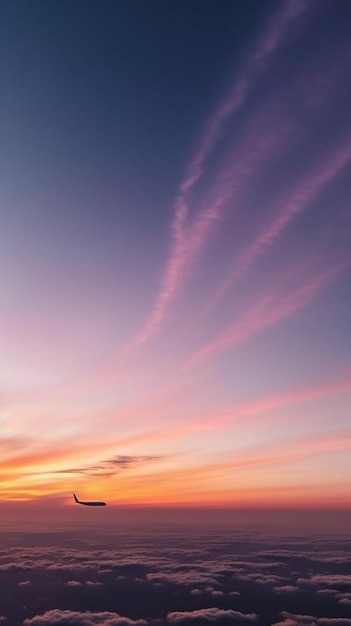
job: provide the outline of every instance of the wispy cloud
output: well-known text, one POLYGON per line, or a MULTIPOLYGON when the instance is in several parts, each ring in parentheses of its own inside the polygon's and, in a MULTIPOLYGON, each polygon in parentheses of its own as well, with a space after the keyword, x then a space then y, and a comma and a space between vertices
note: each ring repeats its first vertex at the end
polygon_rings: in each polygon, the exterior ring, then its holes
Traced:
POLYGON ((122 470, 159 461, 162 459, 159 456, 143 455, 138 456, 134 455, 118 455, 113 458, 101 461, 99 464, 90 466, 67 468, 56 470, 41 472, 47 474, 78 474, 92 476, 111 476, 122 470))
POLYGON ((274 243, 293 219, 307 210, 325 188, 351 161, 351 141, 349 137, 346 142, 333 153, 330 157, 319 162, 293 189, 288 191, 288 197, 281 197, 270 210, 270 218, 262 230, 244 250, 234 258, 232 265, 213 296, 205 311, 208 314, 229 290, 245 273, 249 271, 257 259, 265 253, 274 243))
POLYGON ((213 222, 218 216, 218 211, 228 200, 232 192, 231 187, 222 189, 221 194, 217 196, 209 207, 195 219, 193 226, 187 226, 191 193, 203 175, 210 155, 222 137, 226 124, 242 107, 251 91, 266 72, 271 60, 282 45, 293 22, 310 8, 309 3, 304 3, 297 0, 292 0, 280 6, 266 28, 253 52, 244 63, 229 94, 220 105, 211 118, 200 142, 199 147, 190 164, 174 204, 174 215, 171 226, 171 249, 161 281, 160 288, 152 311, 144 326, 130 345, 137 345, 146 341, 155 333, 162 322, 168 306, 183 278, 188 264, 199 252, 210 232, 213 222))
POLYGON ((187 361, 187 367, 197 365, 222 352, 233 348, 249 339, 263 330, 270 327, 309 305, 318 294, 335 280, 346 268, 348 264, 343 263, 323 270, 296 286, 288 283, 279 284, 263 293, 255 302, 230 325, 212 341, 195 352, 187 361))
POLYGON ((176 211, 173 225, 176 233, 182 225, 188 213, 188 207, 186 203, 189 193, 201 177, 205 168, 207 159, 213 148, 222 136, 225 124, 243 105, 249 93, 265 73, 273 56, 285 39, 288 29, 295 20, 309 8, 307 3, 303 3, 298 0, 293 0, 280 7, 266 28, 253 52, 247 59, 240 71, 232 90, 213 115, 209 122, 199 147, 190 165, 186 176, 180 187, 180 193, 176 202, 176 211))
POLYGON ((64 493, 71 490, 72 481, 86 477, 109 478, 118 473, 130 469, 138 469, 156 463, 161 460, 161 456, 149 455, 118 455, 99 460, 100 454, 117 447, 121 442, 111 442, 110 446, 105 440, 88 445, 79 443, 58 441, 54 444, 49 445, 45 440, 37 440, 35 446, 32 440, 28 440, 25 447, 4 460, 2 464, 1 498, 6 499, 13 499, 13 488, 17 483, 16 497, 23 499, 39 496, 53 488, 56 493, 64 493), (92 458, 96 462, 91 462, 92 458))
POLYGON ((188 480, 191 474, 194 485, 194 492, 196 488, 196 477, 209 482, 211 476, 225 476, 233 470, 237 472, 265 466, 280 466, 294 461, 337 451, 347 450, 351 449, 351 429, 344 429, 337 431, 331 431, 322 435, 302 436, 294 439, 276 440, 269 445, 263 444, 252 446, 235 451, 235 455, 231 452, 226 455, 222 454, 219 461, 204 463, 185 468, 177 468, 162 472, 155 480, 168 481, 177 485, 178 489, 183 488, 182 481, 188 480))
MULTIPOLYGON (((346 376, 339 380, 292 390, 284 393, 278 393, 243 402, 230 406, 198 419, 194 420, 188 425, 186 435, 194 434, 205 431, 216 430, 226 424, 231 423, 235 423, 238 429, 242 423, 245 428, 248 424, 248 418, 260 417, 265 413, 269 414, 269 421, 273 422, 277 419, 281 419, 280 414, 276 417, 271 413, 278 409, 304 403, 344 392, 351 391, 351 378, 346 376)), ((177 433, 175 430, 172 434, 173 438, 185 435, 183 430, 180 426, 177 433)))
MULTIPOLYGON (((260 503, 263 497, 266 504, 281 501, 292 502, 295 497, 302 502, 307 494, 311 495, 310 505, 320 498, 326 502, 334 493, 336 499, 338 495, 335 484, 331 481, 329 485, 322 484, 311 474, 310 481, 302 481, 298 477, 289 481, 279 479, 280 473, 284 467, 304 461, 309 465, 312 459, 327 455, 333 458, 340 452, 351 450, 351 432, 348 428, 317 435, 301 436, 294 438, 282 438, 272 441, 270 445, 264 443, 237 448, 218 455, 211 455, 201 459, 195 457, 190 465, 163 468, 152 476, 152 482, 147 476, 141 475, 136 478, 129 475, 123 483, 126 493, 137 492, 141 502, 157 502, 162 492, 164 503, 189 502, 193 504, 209 502, 253 502, 260 503)), ((339 493, 345 502, 342 488, 339 493)))

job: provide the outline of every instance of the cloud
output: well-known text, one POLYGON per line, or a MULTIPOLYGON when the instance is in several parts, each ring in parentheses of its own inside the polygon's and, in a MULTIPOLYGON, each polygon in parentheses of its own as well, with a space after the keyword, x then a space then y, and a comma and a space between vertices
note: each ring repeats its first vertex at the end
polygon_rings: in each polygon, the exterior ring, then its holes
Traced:
POLYGON ((31 587, 32 584, 30 580, 24 580, 26 581, 21 581, 18 583, 18 587, 25 588, 31 587))
POLYGON ((271 210, 268 222, 257 237, 238 255, 234 259, 231 267, 212 297, 210 302, 205 311, 207 313, 214 307, 233 285, 237 281, 251 268, 255 261, 269 249, 294 218, 304 212, 309 208, 324 189, 351 161, 351 143, 348 137, 346 142, 333 153, 328 159, 318 163, 290 192, 287 197, 280 197, 271 210))
POLYGON ((26 564, 22 564, 17 562, 11 562, 7 563, 4 563, 0 565, 0 571, 15 572, 22 571, 20 570, 32 569, 28 566, 27 562, 26 564))
POLYGON ((159 456, 145 455, 134 456, 132 455, 118 455, 113 458, 103 462, 106 464, 123 468, 126 468, 132 465, 147 463, 161 460, 163 458, 159 456))
POLYGON ((219 425, 223 425, 234 420, 240 421, 241 417, 249 418, 258 415, 262 421, 262 413, 268 414, 270 423, 276 419, 274 411, 282 407, 295 405, 304 402, 321 398, 325 396, 342 393, 351 390, 351 378, 343 376, 340 380, 330 381, 311 386, 294 389, 282 393, 278 393, 247 401, 233 405, 216 412, 208 417, 193 422, 192 428, 194 432, 204 430, 217 429, 219 425))
MULTIPOLYGON (((128 526, 110 527, 108 533, 96 535, 96 529, 52 533, 49 545, 41 545, 43 534, 24 534, 20 538, 22 545, 13 545, 14 534, 3 535, 3 548, 0 555, 0 564, 15 563, 20 567, 30 566, 30 573, 25 576, 45 599, 37 608, 31 607, 33 618, 23 614, 24 626, 67 624, 83 626, 140 625, 154 626, 157 617, 160 624, 255 623, 255 617, 265 625, 283 621, 284 626, 300 624, 311 626, 317 607, 329 607, 325 616, 338 616, 349 609, 349 604, 339 604, 338 600, 349 599, 349 592, 340 588, 324 598, 315 592, 326 587, 326 578, 331 583, 348 580, 347 541, 316 533, 315 515, 308 533, 306 524, 289 534, 285 527, 296 514, 286 512, 285 516, 276 518, 277 526, 271 527, 267 537, 260 516, 254 515, 254 537, 246 522, 240 523, 241 515, 235 514, 236 525, 227 526, 221 517, 220 533, 218 526, 181 526, 150 530, 141 528, 136 533, 128 526), (66 598, 68 589, 75 610, 52 609, 52 588, 66 598), (290 606, 293 592, 295 614, 280 614, 283 605, 290 606), (304 578, 315 582, 301 588, 304 593, 299 593, 297 580, 304 578), (134 616, 136 593, 138 598, 138 620, 134 616), (262 592, 267 600, 262 608, 262 592), (298 619, 299 615, 305 616, 303 621, 298 619)), ((324 623, 320 620, 315 626, 351 626, 343 623, 324 623)))
POLYGON ((284 611, 280 614, 285 618, 284 621, 275 623, 274 626, 301 626, 301 624, 309 626, 351 626, 351 618, 329 617, 317 617, 310 615, 293 614, 286 611, 284 611))
POLYGON ((74 580, 70 580, 66 582, 65 581, 65 586, 70 587, 82 587, 82 583, 80 581, 74 580))
POLYGON ((232 591, 228 593, 228 596, 238 597, 240 596, 240 592, 236 591, 232 591))
MULTIPOLYGON (((76 458, 82 454, 86 455, 90 453, 94 456, 102 450, 106 450, 106 442, 97 441, 89 442, 72 442, 72 438, 68 439, 64 438, 56 440, 55 448, 52 444, 38 451, 38 439, 35 441, 30 439, 24 440, 16 438, 11 438, 6 441, 5 452, 7 449, 7 444, 9 444, 9 450, 12 450, 11 457, 5 460, 2 467, 3 476, 10 475, 11 479, 13 475, 18 476, 19 474, 28 476, 52 474, 61 474, 62 470, 30 471, 31 466, 35 468, 41 465, 45 465, 49 468, 54 468, 55 464, 62 465, 64 459, 71 458, 76 458)), ((33 481, 30 479, 30 496, 25 489, 23 500, 33 499, 35 493, 34 488, 33 481)), ((87 468, 72 467, 65 470, 65 473, 71 473, 84 472, 87 468)), ((51 498, 46 495, 45 500, 46 508, 51 501, 51 498)), ((9 490, 11 495, 7 496, 10 500, 13 496, 13 486, 9 490)), ((41 496, 44 490, 39 487, 38 491, 41 496)))
POLYGON ((111 476, 115 474, 120 470, 128 469, 137 465, 141 465, 156 462, 162 460, 162 457, 153 455, 117 455, 110 459, 103 460, 96 465, 71 468, 66 468, 58 470, 40 472, 40 474, 81 474, 89 476, 111 476))
POLYGON ((273 588, 274 591, 279 594, 289 593, 293 593, 297 591, 299 591, 299 587, 297 587, 293 585, 285 585, 281 586, 277 586, 273 588))
POLYGON ((342 393, 351 390, 351 379, 349 375, 342 375, 339 380, 325 381, 318 384, 293 389, 240 402, 209 413, 193 419, 191 423, 158 432, 159 439, 173 439, 187 437, 198 433, 216 430, 221 426, 236 422, 239 428, 258 416, 261 423, 273 423, 280 419, 276 409, 287 406, 320 399, 325 396, 342 393))
POLYGON ((53 609, 42 614, 23 621, 23 626, 61 626, 59 625, 73 626, 147 626, 147 622, 143 619, 135 620, 121 616, 116 613, 108 612, 78 612, 66 610, 53 609))
MULTIPOLYGON (((332 597, 336 596, 337 590, 333 589, 318 589, 316 592, 317 595, 320 596, 332 597)), ((300 579, 299 578, 300 582, 305 582, 306 579, 300 579)))
POLYGON ((248 575, 249 579, 250 578, 254 581, 259 584, 266 585, 275 585, 278 583, 282 582, 284 579, 280 576, 273 575, 269 574, 261 574, 253 573, 248 575))
POLYGON ((351 574, 317 574, 312 576, 309 578, 301 578, 296 582, 314 585, 318 585, 322 584, 328 586, 336 587, 343 586, 351 586, 351 574))
POLYGON ((323 618, 318 618, 317 623, 321 626, 351 626, 351 618, 340 618, 336 617, 330 618, 321 617, 323 618))
POLYGON ((180 624, 189 622, 201 624, 208 623, 212 623, 220 621, 227 621, 231 623, 238 622, 254 622, 257 618, 257 614, 246 614, 233 610, 225 610, 213 607, 215 608, 206 608, 193 611, 175 612, 169 613, 167 616, 167 622, 173 624, 180 624))
POLYGON ((337 596, 338 599, 347 599, 351 600, 351 592, 345 592, 343 593, 338 593, 337 596))
POLYGON ((210 209, 206 209, 195 221, 195 225, 189 227, 186 223, 189 215, 189 205, 192 191, 204 174, 209 157, 222 137, 226 123, 241 109, 249 94, 266 72, 272 59, 288 35, 290 28, 301 15, 310 9, 310 5, 294 0, 279 7, 267 25, 252 53, 248 55, 237 75, 233 87, 218 107, 210 119, 200 141, 199 146, 191 161, 174 204, 174 213, 171 225, 171 250, 161 280, 160 288, 150 315, 143 327, 131 344, 136 345, 143 343, 153 335, 161 324, 169 304, 179 287, 188 265, 200 251, 211 232, 213 222, 218 216, 218 210, 228 199, 228 190, 224 190, 215 200, 210 209))
POLYGON ((153 572, 146 575, 147 580, 154 582, 165 582, 188 586, 203 584, 217 584, 217 578, 206 571, 200 571, 194 568, 189 570, 187 567, 185 571, 153 572))
POLYGON ((320 292, 328 286, 345 271, 347 264, 343 263, 321 270, 303 281, 300 275, 300 283, 293 281, 288 282, 290 272, 276 285, 267 290, 245 311, 231 324, 214 339, 192 354, 186 364, 186 368, 201 364, 210 358, 222 352, 236 347, 261 332, 309 305, 320 292))
POLYGON ((217 590, 213 589, 212 591, 211 589, 210 595, 214 597, 222 597, 224 596, 224 592, 220 590, 217 590))

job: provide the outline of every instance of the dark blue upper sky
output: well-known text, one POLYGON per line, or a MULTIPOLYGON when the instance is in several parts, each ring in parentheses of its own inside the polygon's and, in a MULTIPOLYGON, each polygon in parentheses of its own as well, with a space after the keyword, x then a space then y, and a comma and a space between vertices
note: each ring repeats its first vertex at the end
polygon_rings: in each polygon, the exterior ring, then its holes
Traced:
MULTIPOLYGON (((70 213, 78 204, 98 213, 97 202, 103 198, 104 213, 115 213, 118 200, 133 205, 133 226, 146 225, 143 219, 145 196, 153 204, 153 210, 149 212, 154 228, 158 222, 164 228, 168 217, 163 205, 175 191, 208 116, 226 90, 257 34, 259 27, 277 7, 277 2, 250 1, 238 4, 232 1, 193 0, 189 2, 137 1, 55 1, 3 2, 0 9, 0 35, 2 186, 17 198, 35 202, 39 194, 50 194, 50 202, 58 195, 70 213)), ((332 3, 325 3, 312 27, 304 32, 299 45, 276 58, 270 78, 261 86, 265 91, 280 73, 283 79, 302 63, 310 64, 318 72, 331 59, 337 36, 342 42, 348 32, 351 10, 349 2, 338 2, 337 11, 332 3), (319 50, 309 61, 314 48, 319 50)), ((251 105, 260 100, 260 85, 251 105)), ((337 116, 349 114, 346 106, 337 116)))

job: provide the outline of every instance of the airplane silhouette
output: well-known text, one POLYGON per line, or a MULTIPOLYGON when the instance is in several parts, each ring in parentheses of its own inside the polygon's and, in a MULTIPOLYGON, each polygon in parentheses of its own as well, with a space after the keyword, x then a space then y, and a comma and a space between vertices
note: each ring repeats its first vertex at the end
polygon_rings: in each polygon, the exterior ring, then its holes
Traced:
POLYGON ((88 506, 106 506, 106 503, 102 501, 80 501, 77 497, 75 493, 73 495, 76 503, 88 506))

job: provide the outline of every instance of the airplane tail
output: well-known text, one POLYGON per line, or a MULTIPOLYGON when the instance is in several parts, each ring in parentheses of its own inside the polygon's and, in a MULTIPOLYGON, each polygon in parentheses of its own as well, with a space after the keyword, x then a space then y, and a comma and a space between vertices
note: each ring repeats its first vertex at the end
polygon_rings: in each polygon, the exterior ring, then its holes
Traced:
POLYGON ((80 503, 78 498, 77 497, 75 493, 73 494, 74 498, 74 499, 76 503, 80 503))

